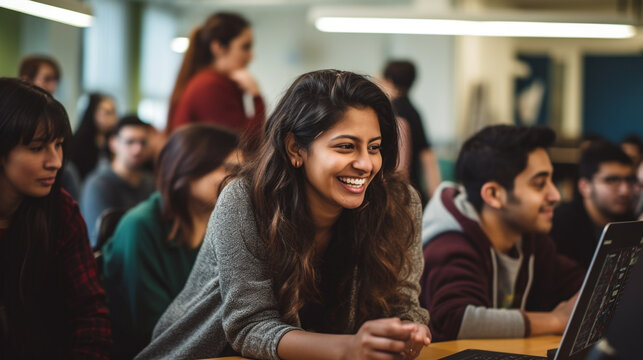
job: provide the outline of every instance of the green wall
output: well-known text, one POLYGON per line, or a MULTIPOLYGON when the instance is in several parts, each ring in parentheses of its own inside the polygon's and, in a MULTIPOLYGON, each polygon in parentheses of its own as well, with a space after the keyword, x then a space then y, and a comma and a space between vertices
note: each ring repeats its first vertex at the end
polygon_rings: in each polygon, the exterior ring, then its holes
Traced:
POLYGON ((0 8, 0 76, 4 76, 13 77, 17 76, 20 57, 20 13, 2 8, 0 8))
POLYGON ((142 4, 138 2, 133 2, 129 5, 130 15, 130 39, 129 48, 127 52, 130 77, 129 79, 130 97, 128 105, 128 112, 135 113, 142 98, 142 95, 140 90, 141 42, 141 32, 143 11, 142 4))

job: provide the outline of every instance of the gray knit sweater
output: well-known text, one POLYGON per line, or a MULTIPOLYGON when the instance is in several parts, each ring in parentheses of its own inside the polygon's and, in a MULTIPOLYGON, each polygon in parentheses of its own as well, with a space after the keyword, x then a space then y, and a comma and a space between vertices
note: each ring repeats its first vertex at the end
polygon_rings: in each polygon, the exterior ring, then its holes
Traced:
MULTIPOLYGON (((223 190, 210 219, 204 241, 190 276, 183 290, 165 312, 155 327, 151 344, 140 353, 136 359, 188 359, 218 357, 228 346, 244 356, 259 359, 278 359, 277 346, 283 335, 292 330, 300 329, 300 322, 289 324, 281 320, 271 281, 259 258, 265 253, 261 246, 248 191, 241 180, 234 180, 223 190)), ((408 294, 412 304, 392 304, 397 317, 428 325, 428 312, 419 305, 419 280, 424 266, 419 231, 410 255, 411 279, 412 287, 402 287, 399 291, 408 294)), ((349 325, 351 329, 358 328, 354 320, 359 284, 355 276, 352 288, 349 325)), ((413 208, 418 229, 420 229, 421 211, 419 200, 414 194, 413 208)))

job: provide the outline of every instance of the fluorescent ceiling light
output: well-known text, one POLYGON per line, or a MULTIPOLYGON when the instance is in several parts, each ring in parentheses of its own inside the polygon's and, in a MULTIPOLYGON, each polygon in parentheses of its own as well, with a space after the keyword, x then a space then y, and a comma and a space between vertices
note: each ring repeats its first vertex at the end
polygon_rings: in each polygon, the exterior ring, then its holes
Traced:
POLYGON ((186 37, 177 37, 173 39, 171 43, 171 47, 172 51, 179 53, 183 53, 188 49, 189 45, 189 39, 186 37))
POLYGON ((578 23, 556 22, 506 21, 435 19, 367 17, 320 17, 315 20, 315 25, 318 30, 325 32, 365 33, 413 34, 436 35, 461 35, 484 36, 521 37, 590 38, 629 38, 634 36, 636 32, 632 25, 615 24, 578 23))
POLYGON ((25 0, 0 0, 0 7, 6 8, 31 15, 59 22, 78 27, 87 27, 91 25, 92 20, 91 11, 85 6, 77 1, 71 0, 41 0, 37 1, 25 0))

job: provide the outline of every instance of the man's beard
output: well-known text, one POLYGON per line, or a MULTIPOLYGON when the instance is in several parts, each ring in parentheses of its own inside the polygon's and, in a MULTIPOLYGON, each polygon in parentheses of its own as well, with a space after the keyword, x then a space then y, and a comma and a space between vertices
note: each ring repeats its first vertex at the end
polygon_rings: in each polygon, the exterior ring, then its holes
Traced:
POLYGON ((590 198, 592 202, 597 210, 603 217, 609 221, 615 221, 622 220, 629 217, 633 213, 633 209, 631 206, 621 213, 612 211, 602 202, 601 202, 596 193, 596 191, 592 190, 590 198))

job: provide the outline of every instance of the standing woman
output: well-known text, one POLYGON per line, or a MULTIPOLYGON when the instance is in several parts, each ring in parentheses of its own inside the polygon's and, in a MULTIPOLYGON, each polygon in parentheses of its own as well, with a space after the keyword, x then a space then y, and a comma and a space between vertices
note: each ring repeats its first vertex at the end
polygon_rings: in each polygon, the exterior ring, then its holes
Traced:
POLYGON ((193 32, 171 96, 167 129, 169 134, 181 125, 198 122, 210 123, 232 131, 239 135, 256 136, 265 117, 265 107, 255 80, 246 68, 252 57, 253 34, 248 21, 237 14, 220 12, 211 15, 206 22, 193 32), (243 102, 244 93, 253 96, 254 114, 249 117, 245 112, 243 102))
POLYGON ((420 233, 421 210, 419 196, 395 176, 398 147, 397 125, 389 100, 377 86, 362 76, 347 72, 324 70, 301 75, 289 89, 267 122, 265 136, 257 155, 222 192, 209 222, 205 240, 185 287, 157 323, 152 342, 137 358, 144 359, 171 358, 205 358, 235 354, 258 359, 414 359, 422 346, 429 344, 428 313, 418 304, 419 282, 423 267, 420 233))
POLYGON ((108 359, 111 342, 110 324, 104 302, 104 293, 98 282, 96 264, 88 241, 86 228, 77 206, 68 194, 60 189, 64 148, 71 135, 71 131, 67 115, 62 105, 41 89, 16 79, 0 78, 0 358, 13 359, 22 358, 75 359, 79 358, 108 359))
POLYGON ((110 134, 114 129, 118 121, 114 99, 106 95, 98 93, 91 93, 88 98, 88 103, 78 128, 71 141, 69 156, 70 159, 77 169, 82 181, 98 165, 101 158, 109 160, 109 152, 107 144, 110 134))

